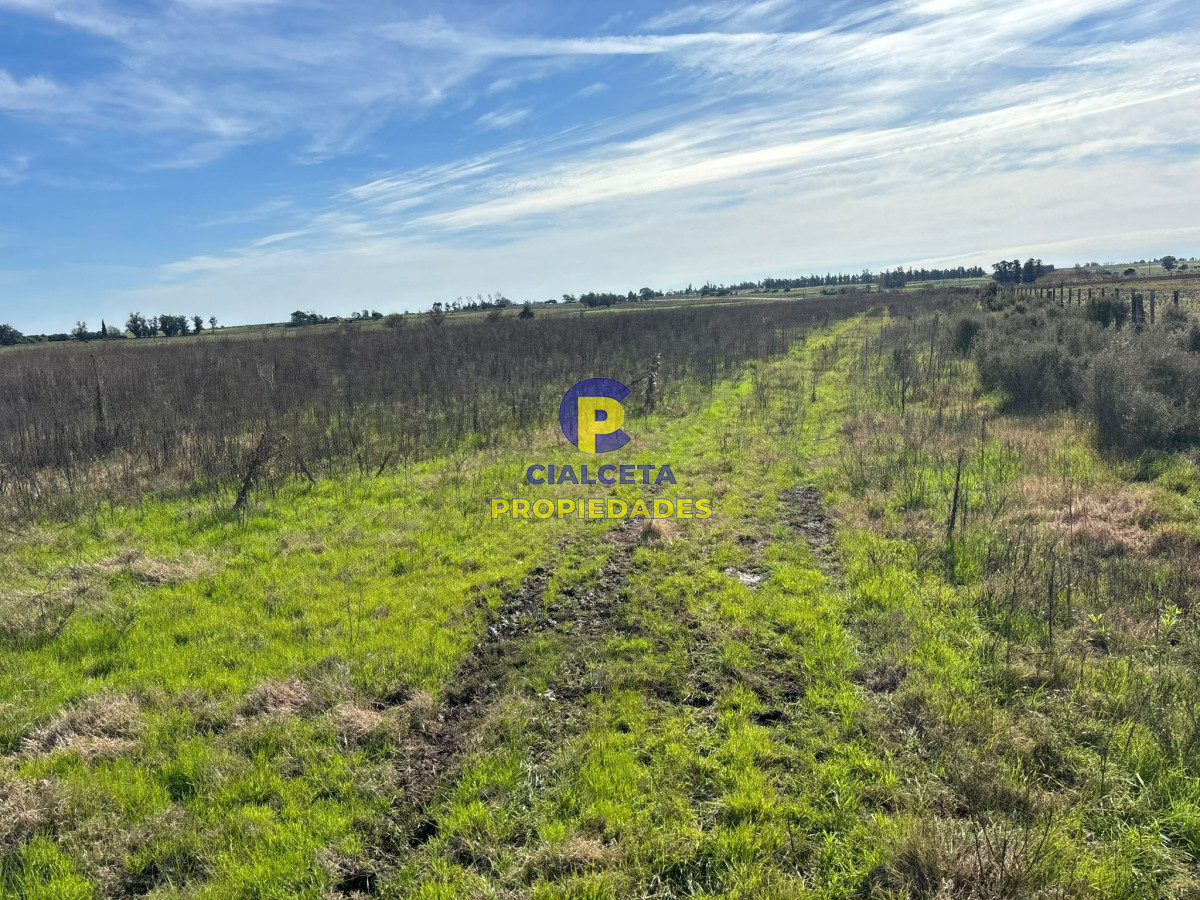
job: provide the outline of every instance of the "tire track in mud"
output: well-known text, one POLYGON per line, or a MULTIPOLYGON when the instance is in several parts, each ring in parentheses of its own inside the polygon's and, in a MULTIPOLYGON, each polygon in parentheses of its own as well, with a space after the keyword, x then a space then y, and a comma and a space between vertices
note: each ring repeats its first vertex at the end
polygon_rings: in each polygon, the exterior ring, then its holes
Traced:
POLYGON ((470 756, 480 729, 496 701, 510 689, 526 665, 526 646, 530 638, 551 630, 566 633, 576 648, 602 637, 630 630, 619 621, 622 596, 632 565, 633 550, 638 546, 642 522, 629 520, 603 538, 612 548, 593 585, 581 590, 567 588, 562 599, 546 607, 543 598, 554 571, 542 565, 532 571, 519 588, 506 597, 473 650, 465 657, 451 677, 438 709, 410 738, 414 742, 399 768, 406 795, 394 808, 394 821, 410 823, 400 845, 391 849, 400 853, 422 846, 438 834, 439 826, 432 813, 439 787, 455 777, 470 756))
MULTIPOLYGON (((786 492, 782 498, 787 505, 787 520, 791 527, 804 536, 818 565, 826 576, 841 585, 843 568, 836 550, 834 525, 825 508, 822 493, 809 485, 786 492)), ((895 693, 908 676, 908 668, 904 664, 888 659, 873 659, 863 658, 858 667, 851 675, 852 680, 875 699, 895 693)))

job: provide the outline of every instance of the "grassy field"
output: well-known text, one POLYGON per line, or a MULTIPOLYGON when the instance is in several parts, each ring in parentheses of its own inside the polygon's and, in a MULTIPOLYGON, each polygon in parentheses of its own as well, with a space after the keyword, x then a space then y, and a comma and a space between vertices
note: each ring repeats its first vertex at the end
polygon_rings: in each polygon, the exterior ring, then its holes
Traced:
MULTIPOLYGON (((376 896, 395 898, 1192 897, 1200 895, 1200 688, 1194 666, 1200 643, 1190 599, 1200 579, 1200 474, 1184 452, 1133 459, 1096 451, 1093 424, 1080 412, 1006 413, 1004 395, 985 392, 957 322, 1013 316, 944 297, 892 314, 887 306, 816 329, 786 354, 745 362, 707 394, 669 383, 657 412, 629 420, 632 443, 612 460, 671 465, 679 481, 656 497, 712 497, 710 520, 635 522, 489 520, 488 498, 546 494, 522 483, 529 463, 586 461, 551 429, 359 478, 281 479, 237 516, 227 496, 155 498, 107 506, 81 519, 0 531, 0 897, 309 898, 376 896)), ((642 496, 649 488, 562 487, 561 497, 642 496)))

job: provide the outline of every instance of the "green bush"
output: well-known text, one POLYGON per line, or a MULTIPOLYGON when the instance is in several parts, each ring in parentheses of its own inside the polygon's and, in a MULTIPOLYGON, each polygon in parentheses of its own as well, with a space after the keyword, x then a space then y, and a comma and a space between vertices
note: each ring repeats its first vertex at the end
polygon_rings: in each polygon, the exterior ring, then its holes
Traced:
POLYGON ((1032 413, 1077 406, 1080 400, 1079 365, 1062 344, 1050 340, 1012 341, 1006 333, 990 332, 977 346, 976 356, 981 380, 988 390, 1002 390, 1008 397, 1009 408, 1021 412, 1032 413))

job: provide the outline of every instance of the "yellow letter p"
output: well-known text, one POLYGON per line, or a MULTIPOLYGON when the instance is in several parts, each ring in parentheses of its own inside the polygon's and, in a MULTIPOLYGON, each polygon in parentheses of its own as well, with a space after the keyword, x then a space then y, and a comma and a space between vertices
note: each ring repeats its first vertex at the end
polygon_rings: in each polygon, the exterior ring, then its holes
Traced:
POLYGON ((578 397, 578 446, 580 450, 590 453, 596 453, 596 436, 612 434, 620 430, 624 422, 624 408, 617 400, 606 397, 578 397))

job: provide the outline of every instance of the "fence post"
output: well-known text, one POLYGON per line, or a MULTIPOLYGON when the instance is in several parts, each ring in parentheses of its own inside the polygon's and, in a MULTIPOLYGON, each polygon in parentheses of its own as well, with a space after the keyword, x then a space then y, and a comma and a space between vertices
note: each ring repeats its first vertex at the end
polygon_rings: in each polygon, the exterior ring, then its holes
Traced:
POLYGON ((1156 320, 1156 290, 1150 290, 1150 323, 1154 324, 1156 320))
POLYGON ((1173 305, 1178 306, 1180 298, 1179 295, 1179 291, 1175 290, 1173 294, 1173 305))

